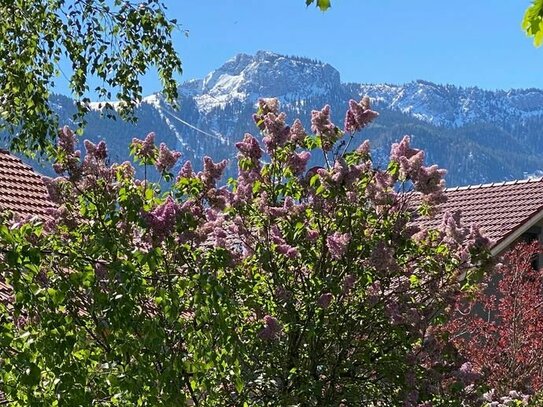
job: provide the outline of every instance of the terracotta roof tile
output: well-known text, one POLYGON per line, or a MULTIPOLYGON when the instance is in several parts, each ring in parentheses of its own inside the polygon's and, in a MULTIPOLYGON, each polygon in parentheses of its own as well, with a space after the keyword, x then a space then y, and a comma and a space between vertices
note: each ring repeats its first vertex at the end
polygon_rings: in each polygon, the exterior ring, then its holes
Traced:
POLYGON ((460 210, 464 225, 477 224, 485 235, 493 241, 494 245, 498 244, 536 214, 543 210, 543 178, 538 179, 507 182, 451 188, 446 190, 447 202, 439 206, 434 217, 421 219, 416 222, 427 227, 436 227, 441 223, 443 212, 460 210))
POLYGON ((47 190, 42 180, 41 176, 34 172, 32 168, 23 163, 19 158, 15 157, 4 150, 0 150, 0 210, 9 210, 18 215, 24 216, 28 215, 47 216, 46 210, 54 205, 49 199, 47 190))
MULTIPOLYGON (((40 176, 18 158, 13 156, 4 150, 0 149, 0 211, 8 210, 17 215, 24 216, 30 215, 31 216, 47 217, 47 209, 55 206, 50 200, 47 190, 40 176)), ((0 303, 9 304, 13 301, 11 287, 0 277, 0 303)), ((4 395, 0 390, 0 405, 8 404, 4 395)))

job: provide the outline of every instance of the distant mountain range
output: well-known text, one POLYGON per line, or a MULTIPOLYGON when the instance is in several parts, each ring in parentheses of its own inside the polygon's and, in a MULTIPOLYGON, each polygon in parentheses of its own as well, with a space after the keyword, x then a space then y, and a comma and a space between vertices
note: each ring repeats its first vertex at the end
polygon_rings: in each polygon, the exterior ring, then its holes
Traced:
MULTIPOLYGON (((464 88, 450 85, 439 85, 421 80, 402 85, 342 83, 339 72, 329 64, 306 58, 286 56, 260 50, 254 55, 239 54, 202 79, 188 81, 180 86, 179 110, 174 110, 166 104, 160 92, 145 98, 137 110, 138 122, 134 124, 100 118, 100 104, 92 103, 85 136, 91 140, 106 139, 114 161, 127 159, 128 144, 133 137, 143 138, 150 131, 157 133, 157 141, 163 141, 181 151, 185 159, 200 160, 205 154, 217 159, 227 158, 231 160, 230 175, 235 174, 235 143, 245 132, 258 133, 251 119, 258 97, 277 97, 290 122, 299 116, 309 130, 310 111, 330 103, 334 122, 342 128, 343 115, 349 99, 359 99, 366 94, 372 98, 374 109, 381 113, 374 124, 360 134, 359 140, 369 138, 377 152, 377 161, 384 163, 391 143, 401 138, 405 134, 412 135, 413 144, 426 151, 429 162, 436 163, 448 170, 447 180, 448 186, 518 179, 543 174, 543 90, 535 89, 486 91, 475 87, 464 88)), ((54 101, 63 121, 68 122, 73 109, 73 103, 68 97, 56 96, 54 101)))

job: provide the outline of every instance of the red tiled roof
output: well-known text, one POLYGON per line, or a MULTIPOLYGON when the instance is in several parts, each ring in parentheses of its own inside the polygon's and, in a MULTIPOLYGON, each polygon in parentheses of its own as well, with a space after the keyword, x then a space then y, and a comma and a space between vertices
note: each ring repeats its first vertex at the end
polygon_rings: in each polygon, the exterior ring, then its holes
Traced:
POLYGON ((507 182, 451 188, 446 189, 447 202, 440 205, 435 215, 420 222, 427 227, 436 227, 441 223, 443 212, 460 210, 463 225, 477 224, 486 237, 492 240, 494 247, 543 210, 543 178, 539 179, 507 182))
POLYGON ((28 215, 47 216, 46 209, 52 207, 53 205, 49 198, 47 190, 40 176, 18 158, 10 154, 6 151, 0 149, 0 211, 9 210, 15 214, 24 216, 28 215))
MULTIPOLYGON (((0 212, 10 210, 14 215, 47 217, 46 210, 54 205, 50 200, 47 190, 40 176, 18 158, 8 153, 7 151, 0 149, 0 212)), ((0 302, 6 303, 11 301, 11 297, 12 293, 10 287, 0 280, 0 302)))

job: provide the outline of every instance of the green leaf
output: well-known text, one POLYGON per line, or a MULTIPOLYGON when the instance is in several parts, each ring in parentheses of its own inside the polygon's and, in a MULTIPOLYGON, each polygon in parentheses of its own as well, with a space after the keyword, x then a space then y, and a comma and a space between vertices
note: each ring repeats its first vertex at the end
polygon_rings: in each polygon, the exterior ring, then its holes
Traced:
POLYGON ((241 393, 244 387, 244 384, 242 379, 238 377, 237 377, 235 381, 235 386, 238 393, 241 393))
POLYGON ((41 374, 41 370, 36 364, 32 363, 30 365, 24 372, 21 376, 21 382, 29 386, 36 386, 40 381, 41 374))
POLYGON ((317 0, 317 5, 320 9, 321 11, 325 11, 329 8, 331 7, 331 1, 329 0, 317 0))
POLYGON ((540 47, 543 43, 543 0, 535 0, 532 4, 525 12, 522 22, 522 27, 528 36, 533 37, 535 47, 540 47))
MULTIPOLYGON (((329 0, 317 0, 316 2, 316 6, 322 11, 325 11, 331 7, 331 1, 329 0)), ((306 0, 306 6, 308 6, 314 3, 315 1, 316 0, 306 0)))

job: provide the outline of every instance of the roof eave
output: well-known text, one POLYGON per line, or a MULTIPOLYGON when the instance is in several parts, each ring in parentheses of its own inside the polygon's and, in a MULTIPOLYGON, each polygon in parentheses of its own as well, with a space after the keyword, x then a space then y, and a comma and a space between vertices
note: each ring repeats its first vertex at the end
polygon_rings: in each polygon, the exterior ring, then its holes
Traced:
POLYGON ((541 208, 526 220, 528 221, 521 224, 500 240, 491 248, 491 252, 492 256, 496 256, 500 254, 519 238, 520 236, 538 223, 543 220, 543 208, 541 208))

